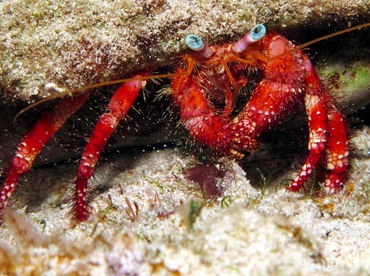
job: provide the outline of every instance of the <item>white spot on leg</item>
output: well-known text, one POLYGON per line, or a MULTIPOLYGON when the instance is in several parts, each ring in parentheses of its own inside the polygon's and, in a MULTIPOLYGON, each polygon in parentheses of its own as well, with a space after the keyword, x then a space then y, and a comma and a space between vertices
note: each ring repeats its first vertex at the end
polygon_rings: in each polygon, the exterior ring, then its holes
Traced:
POLYGON ((335 167, 333 163, 327 163, 327 169, 330 170, 334 170, 335 167))

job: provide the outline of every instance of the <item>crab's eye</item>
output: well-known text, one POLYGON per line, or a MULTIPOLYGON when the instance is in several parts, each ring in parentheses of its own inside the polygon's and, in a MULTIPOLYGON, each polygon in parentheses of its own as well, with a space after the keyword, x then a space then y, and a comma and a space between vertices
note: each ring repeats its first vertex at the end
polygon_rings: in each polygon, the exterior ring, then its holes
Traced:
POLYGON ((264 25, 262 24, 258 24, 250 31, 237 42, 232 46, 232 50, 236 53, 241 53, 246 51, 252 45, 263 38, 264 37, 266 33, 266 29, 264 25))
POLYGON ((190 34, 186 36, 185 41, 186 45, 192 50, 198 53, 199 56, 205 58, 209 58, 212 54, 213 52, 207 44, 203 43, 202 39, 198 36, 191 34, 190 34))
POLYGON ((258 24, 250 31, 251 39, 255 41, 257 41, 264 37, 266 33, 266 29, 264 25, 262 24, 258 24))
POLYGON ((203 49, 204 45, 202 39, 198 36, 191 34, 190 34, 186 36, 185 41, 187 46, 191 49, 195 51, 199 51, 203 49))

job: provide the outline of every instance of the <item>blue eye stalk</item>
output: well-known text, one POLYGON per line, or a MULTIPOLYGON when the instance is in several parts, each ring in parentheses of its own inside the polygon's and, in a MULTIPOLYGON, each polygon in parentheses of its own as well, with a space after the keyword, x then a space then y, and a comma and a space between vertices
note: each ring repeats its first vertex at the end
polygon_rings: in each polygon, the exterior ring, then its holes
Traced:
POLYGON ((185 41, 186 45, 192 50, 196 52, 201 57, 205 58, 209 58, 213 53, 213 52, 207 44, 203 43, 202 39, 198 36, 191 34, 190 34, 186 36, 185 41))
POLYGON ((258 24, 254 27, 253 27, 251 31, 250 31, 232 46, 232 50, 236 53, 241 53, 247 50, 249 46, 250 46, 263 38, 266 34, 266 29, 264 25, 262 24, 258 24))

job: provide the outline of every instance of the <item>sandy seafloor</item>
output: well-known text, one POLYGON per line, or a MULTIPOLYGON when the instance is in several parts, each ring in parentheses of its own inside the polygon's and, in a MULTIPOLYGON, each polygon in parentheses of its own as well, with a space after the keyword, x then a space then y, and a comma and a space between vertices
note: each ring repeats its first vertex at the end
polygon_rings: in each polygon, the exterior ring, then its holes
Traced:
MULTIPOLYGON (((162 146, 153 149, 121 150, 121 154, 110 154, 104 156, 91 183, 91 204, 93 212, 89 222, 77 224, 71 220, 69 194, 75 175, 77 163, 37 168, 23 178, 6 217, 6 225, 0 228, 0 274, 9 275, 287 275, 370 275, 370 217, 369 213, 370 183, 370 127, 364 124, 355 131, 353 127, 351 166, 346 187, 337 195, 321 197, 311 194, 309 190, 296 193, 287 192, 283 186, 287 179, 291 179, 302 164, 304 155, 297 155, 288 162, 280 157, 267 162, 262 159, 243 166, 224 157, 212 162, 224 174, 215 179, 219 187, 219 198, 205 200, 198 185, 185 177, 186 171, 199 163, 192 151, 184 147, 162 146), (276 164, 283 169, 276 174, 276 164)), ((293 6, 286 1, 251 1, 245 9, 241 1, 220 1, 198 2, 195 10, 190 2, 168 1, 149 1, 151 5, 128 3, 123 9, 117 9, 117 2, 105 2, 97 14, 93 8, 96 2, 79 0, 67 5, 62 1, 35 1, 34 6, 28 1, 2 1, 1 48, 1 98, 6 104, 23 99, 31 101, 62 90, 121 76, 134 69, 154 63, 166 64, 164 56, 181 51, 181 37, 190 32, 198 33, 215 43, 229 37, 235 38, 257 19, 281 30, 302 26, 322 24, 326 27, 345 22, 353 24, 369 15, 370 1, 296 1, 293 6), (143 35, 143 30, 149 30, 148 36, 143 35)), ((0 137, 1 145, 0 162, 9 157, 8 137, 0 137)), ((18 134, 8 135, 12 140, 19 139, 18 134)))
POLYGON ((36 176, 27 177, 32 184, 42 190, 42 183, 55 183, 55 187, 49 187, 45 198, 36 198, 24 189, 23 199, 28 198, 29 207, 27 215, 20 214, 25 210, 7 212, 7 226, 0 229, 0 239, 1 273, 20 275, 143 275, 155 274, 163 275, 368 275, 370 271, 369 261, 370 243, 368 236, 370 229, 369 209, 370 183, 369 171, 370 161, 368 154, 370 141, 369 128, 359 131, 361 135, 353 139, 364 154, 350 160, 352 168, 346 188, 336 195, 324 197, 310 196, 308 192, 290 193, 277 184, 282 180, 293 176, 291 170, 270 182, 252 187, 244 172, 237 163, 221 158, 218 165, 225 169, 225 175, 217 180, 223 191, 222 196, 214 200, 204 201, 198 185, 185 178, 183 171, 197 163, 193 156, 180 148, 165 148, 128 154, 122 153, 117 157, 112 156, 98 167, 93 186, 92 200, 93 214, 89 222, 76 224, 71 221, 66 191, 69 182, 73 180, 75 164, 37 170, 36 176), (198 215, 197 208, 199 204, 204 205, 198 215))

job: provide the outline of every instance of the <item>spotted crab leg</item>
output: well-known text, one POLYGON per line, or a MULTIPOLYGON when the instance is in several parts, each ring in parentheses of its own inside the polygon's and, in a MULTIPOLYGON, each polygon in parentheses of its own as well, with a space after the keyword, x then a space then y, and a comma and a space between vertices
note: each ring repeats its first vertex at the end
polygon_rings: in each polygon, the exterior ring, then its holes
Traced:
POLYGON ((323 184, 327 194, 333 194, 340 190, 344 183, 349 162, 348 157, 349 153, 348 142, 348 137, 346 128, 342 116, 333 105, 330 105, 328 113, 328 124, 327 143, 327 147, 325 153, 325 160, 327 172, 324 183, 323 184))
POLYGON ((93 173, 97 162, 108 140, 118 125, 123 116, 125 116, 135 101, 142 87, 142 80, 139 80, 141 75, 137 75, 138 79, 123 84, 115 93, 111 99, 109 105, 109 112, 105 113, 101 116, 92 133, 83 153, 77 172, 77 178, 75 184, 75 204, 72 210, 75 220, 84 221, 88 219, 91 209, 87 201, 87 184, 93 173))
POLYGON ((9 199, 16 187, 19 177, 29 171, 34 160, 47 142, 52 138, 55 133, 65 122, 73 114, 84 104, 89 95, 88 92, 79 96, 63 100, 52 110, 45 112, 38 122, 26 133, 18 147, 14 157, 11 162, 4 184, 1 190, 0 199, 0 220, 2 216, 3 210, 8 204, 9 199))
POLYGON ((290 185, 289 189, 294 191, 300 188, 311 173, 323 154, 325 158, 326 168, 328 172, 324 182, 324 188, 328 194, 336 193, 343 185, 346 170, 348 166, 348 139, 345 124, 341 115, 332 104, 329 96, 323 88, 319 79, 310 61, 306 58, 304 63, 306 70, 306 75, 305 80, 306 86, 305 105, 309 123, 310 133, 309 148, 310 152, 300 172, 290 185))

